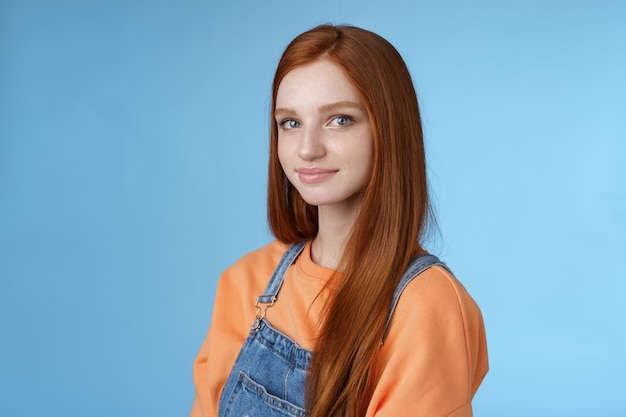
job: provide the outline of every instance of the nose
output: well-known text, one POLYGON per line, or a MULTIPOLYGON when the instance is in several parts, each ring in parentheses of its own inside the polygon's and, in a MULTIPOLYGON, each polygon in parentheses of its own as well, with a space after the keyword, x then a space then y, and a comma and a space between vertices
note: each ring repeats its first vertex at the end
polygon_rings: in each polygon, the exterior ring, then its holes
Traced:
POLYGON ((305 161, 311 161, 324 156, 326 153, 323 137, 323 133, 319 131, 319 129, 303 127, 298 148, 298 156, 305 161))

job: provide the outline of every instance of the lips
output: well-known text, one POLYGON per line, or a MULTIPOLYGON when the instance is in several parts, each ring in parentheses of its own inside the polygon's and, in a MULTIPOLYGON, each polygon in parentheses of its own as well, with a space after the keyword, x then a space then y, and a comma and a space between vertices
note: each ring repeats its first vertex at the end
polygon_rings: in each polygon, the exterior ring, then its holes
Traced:
POLYGON ((296 170, 297 171, 299 180, 303 183, 309 184, 313 184, 325 181, 334 175, 338 170, 332 170, 320 168, 307 168, 303 167, 296 170))

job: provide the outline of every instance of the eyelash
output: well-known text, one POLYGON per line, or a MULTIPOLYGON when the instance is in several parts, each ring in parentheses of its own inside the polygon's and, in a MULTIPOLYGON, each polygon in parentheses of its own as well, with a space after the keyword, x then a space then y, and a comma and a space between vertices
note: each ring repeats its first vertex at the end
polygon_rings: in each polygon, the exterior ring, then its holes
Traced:
POLYGON ((332 118, 330 122, 335 121, 338 119, 346 119, 347 123, 344 125, 342 125, 338 124, 337 126, 341 127, 345 127, 350 125, 353 121, 353 118, 347 115, 337 115, 332 118))
MULTIPOLYGON (((293 119, 286 119, 278 123, 280 127, 286 130, 294 129, 300 126, 300 124, 297 120, 293 119), (290 127, 287 125, 291 122, 295 122, 299 126, 290 127)), ((335 124, 339 127, 344 127, 348 126, 353 123, 354 119, 350 116, 346 115, 339 115, 331 117, 329 124, 339 119, 345 119, 347 124, 335 124)))
POLYGON ((282 121, 279 124, 280 127, 287 130, 296 128, 297 127, 289 127, 286 125, 290 122, 294 122, 298 124, 297 128, 300 125, 301 124, 294 119, 286 119, 282 121))

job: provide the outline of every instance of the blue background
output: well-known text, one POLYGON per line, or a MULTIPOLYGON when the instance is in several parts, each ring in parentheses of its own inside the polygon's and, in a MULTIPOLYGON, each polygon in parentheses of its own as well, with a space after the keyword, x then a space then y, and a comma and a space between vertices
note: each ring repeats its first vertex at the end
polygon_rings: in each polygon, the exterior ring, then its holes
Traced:
POLYGON ((421 100, 433 191, 441 231, 429 247, 449 263, 483 309, 488 334, 491 370, 474 400, 476 416, 626 416, 626 86, 626 3, 619 1, 284 1, 24 1, 0 0, 0 416, 187 415, 194 396, 190 368, 210 321, 214 290, 219 273, 241 255, 271 240, 265 221, 266 161, 270 84, 280 53, 295 35, 319 23, 351 23, 381 33, 399 49, 410 67, 421 100))

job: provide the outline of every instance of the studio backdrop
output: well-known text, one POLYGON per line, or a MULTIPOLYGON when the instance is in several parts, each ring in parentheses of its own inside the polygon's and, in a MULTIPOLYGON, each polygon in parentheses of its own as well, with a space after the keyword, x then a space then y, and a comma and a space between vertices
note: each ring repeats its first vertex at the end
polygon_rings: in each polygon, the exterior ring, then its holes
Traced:
POLYGON ((579 416, 614 417, 626 415, 626 167, 626 3, 619 1, 423 1, 393 0, 135 1, 1 0, 0 17, 0 416, 186 416, 194 399, 191 366, 210 323, 214 293, 220 273, 242 255, 270 241, 265 205, 271 79, 282 50, 295 35, 320 23, 349 23, 377 32, 395 45, 408 63, 419 97, 423 118, 433 200, 439 225, 427 248, 447 262, 480 305, 486 324, 491 369, 474 400, 475 416, 579 416))

